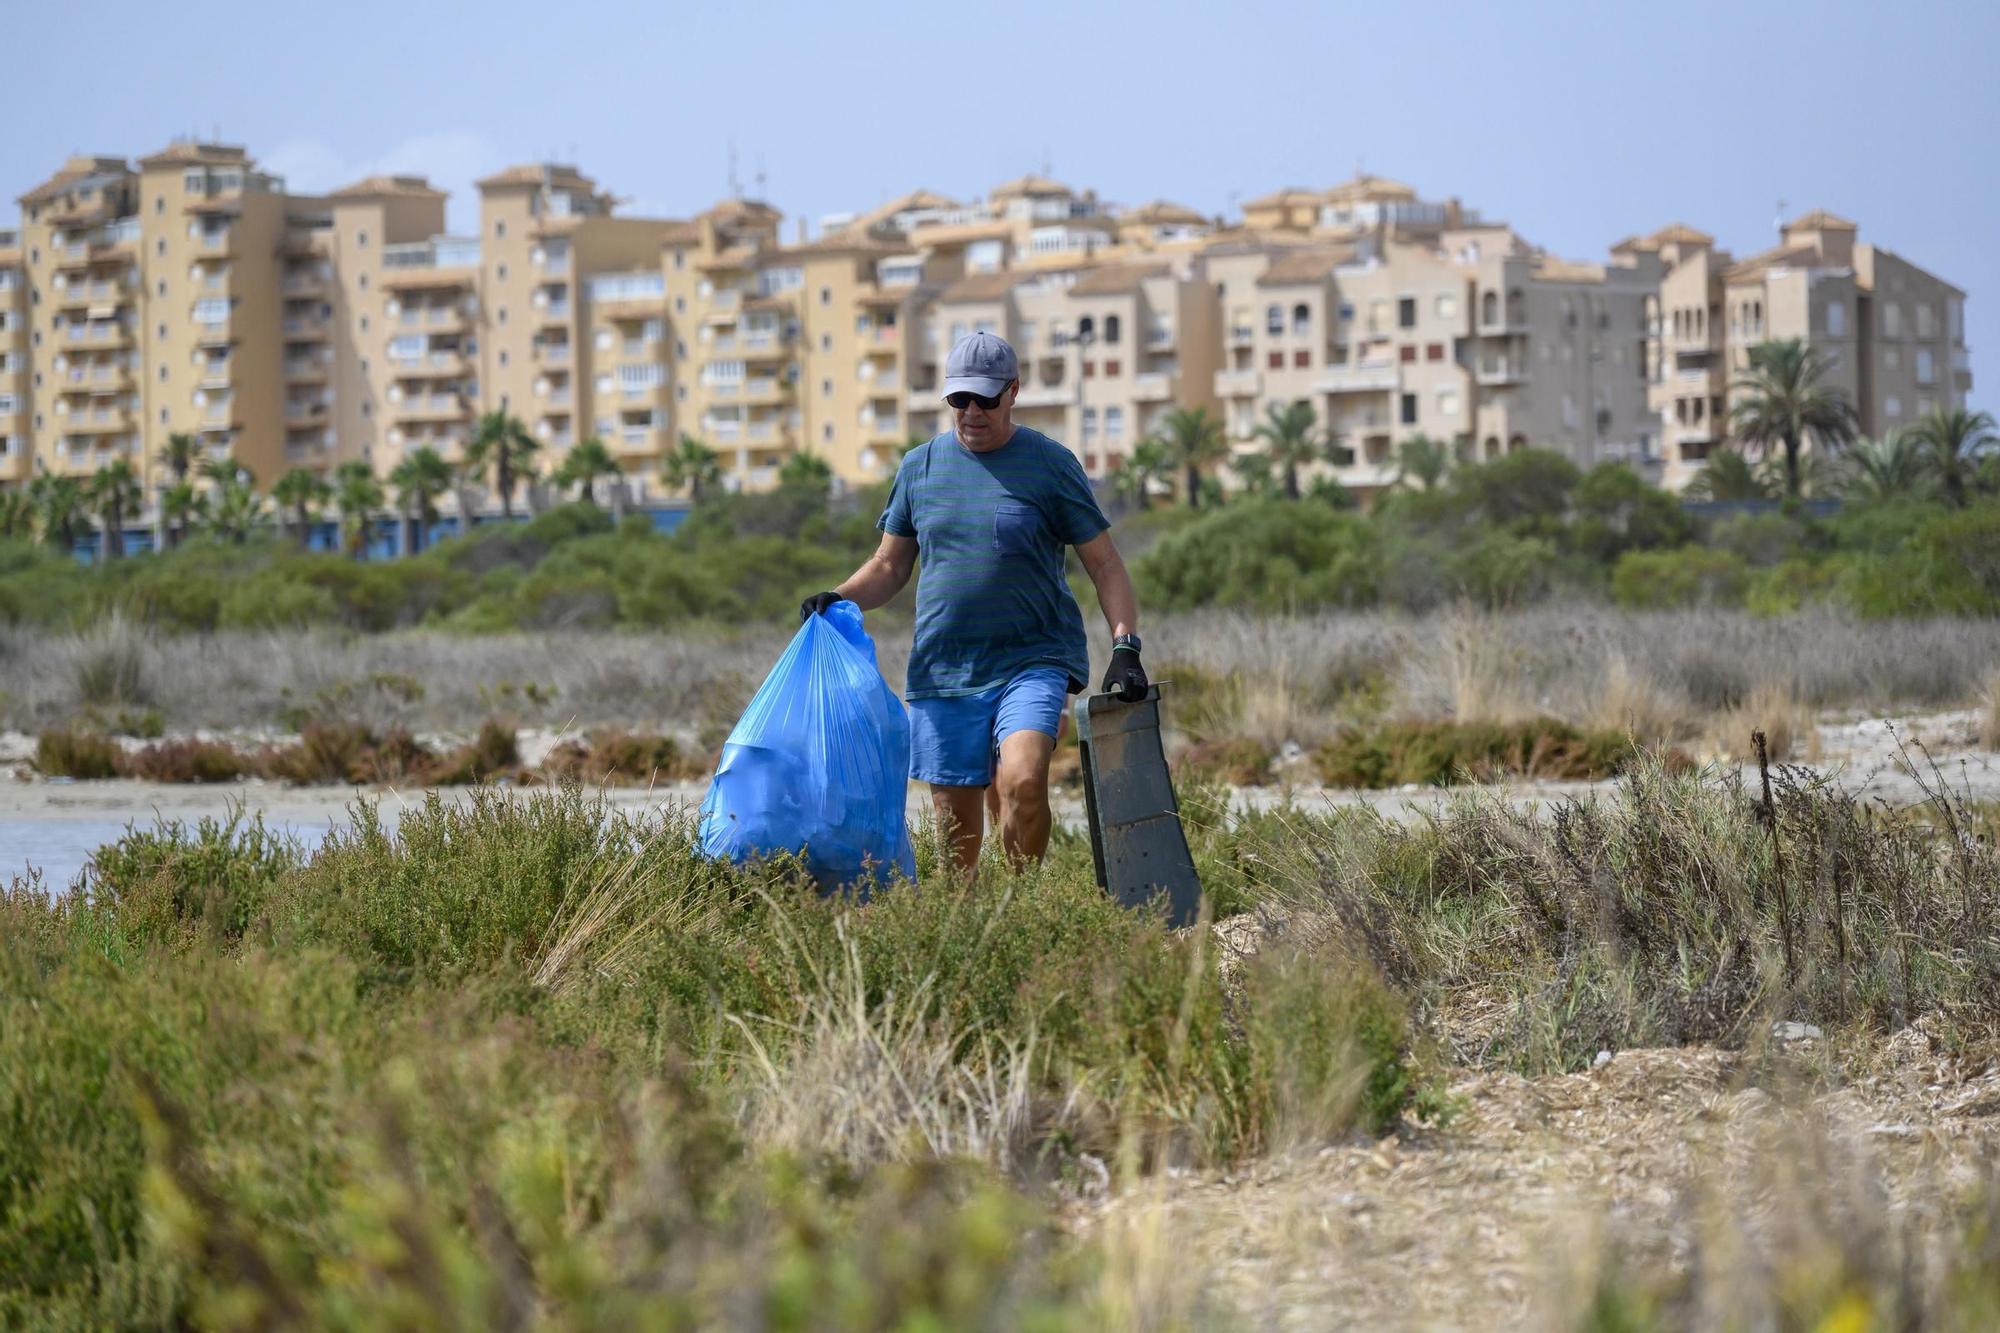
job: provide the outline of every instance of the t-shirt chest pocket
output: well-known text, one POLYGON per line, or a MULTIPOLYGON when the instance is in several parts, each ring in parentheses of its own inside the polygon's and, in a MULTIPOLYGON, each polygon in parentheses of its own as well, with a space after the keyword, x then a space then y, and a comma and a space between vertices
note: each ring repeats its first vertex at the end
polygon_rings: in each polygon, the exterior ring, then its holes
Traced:
POLYGON ((993 520, 993 551, 1001 556, 1028 556, 1036 554, 1043 543, 1041 512, 1032 504, 1008 500, 996 504, 993 520))

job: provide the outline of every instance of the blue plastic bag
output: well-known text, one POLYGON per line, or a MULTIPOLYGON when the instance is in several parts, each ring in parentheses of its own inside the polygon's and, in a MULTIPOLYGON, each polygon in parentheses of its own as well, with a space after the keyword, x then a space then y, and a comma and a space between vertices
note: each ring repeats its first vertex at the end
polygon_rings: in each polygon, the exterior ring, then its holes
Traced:
POLYGON ((906 817, 910 740, 906 709, 879 672, 875 652, 855 603, 842 601, 807 619, 761 686, 727 740, 700 812, 699 843, 704 855, 737 862, 783 852, 798 852, 822 891, 832 892, 869 876, 914 878, 915 866, 906 817))

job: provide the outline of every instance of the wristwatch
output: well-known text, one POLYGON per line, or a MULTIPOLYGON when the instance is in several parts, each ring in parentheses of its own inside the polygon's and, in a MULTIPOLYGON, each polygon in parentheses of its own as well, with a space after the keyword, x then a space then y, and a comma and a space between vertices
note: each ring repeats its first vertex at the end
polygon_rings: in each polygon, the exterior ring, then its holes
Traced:
POLYGON ((1115 636, 1112 646, 1114 651, 1120 648, 1127 648, 1136 653, 1141 652, 1141 641, 1138 635, 1129 633, 1115 636))

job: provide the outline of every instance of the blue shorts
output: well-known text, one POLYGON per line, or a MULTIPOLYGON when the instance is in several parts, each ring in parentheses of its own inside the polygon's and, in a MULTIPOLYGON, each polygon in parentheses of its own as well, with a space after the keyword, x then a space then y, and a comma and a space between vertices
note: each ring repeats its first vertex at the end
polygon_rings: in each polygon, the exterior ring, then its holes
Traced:
POLYGON ((992 784, 1000 741, 1017 731, 1034 730, 1056 739, 1068 696, 1068 673, 1058 668, 1033 668, 1000 685, 974 695, 922 698, 909 701, 912 746, 911 777, 934 785, 982 787, 992 784))

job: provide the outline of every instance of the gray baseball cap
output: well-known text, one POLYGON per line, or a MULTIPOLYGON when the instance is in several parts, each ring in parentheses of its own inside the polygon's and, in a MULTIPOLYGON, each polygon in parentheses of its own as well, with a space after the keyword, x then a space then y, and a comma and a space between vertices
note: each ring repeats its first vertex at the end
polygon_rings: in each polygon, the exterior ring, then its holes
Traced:
POLYGON ((984 397, 998 397, 1010 382, 1018 378, 1018 361, 1015 351, 1005 340, 990 332, 978 331, 961 338, 953 347, 947 359, 942 393, 946 396, 956 392, 968 391, 984 397))

